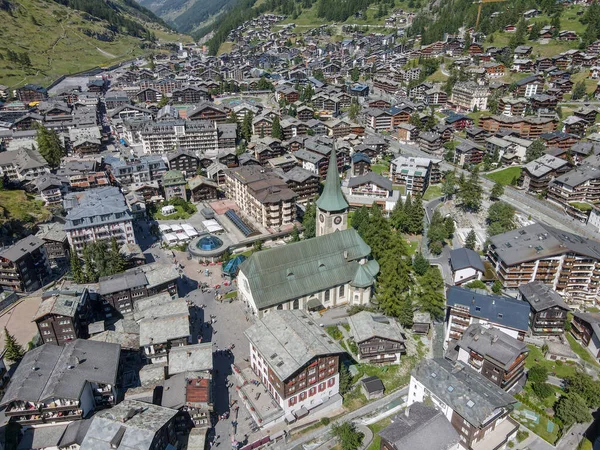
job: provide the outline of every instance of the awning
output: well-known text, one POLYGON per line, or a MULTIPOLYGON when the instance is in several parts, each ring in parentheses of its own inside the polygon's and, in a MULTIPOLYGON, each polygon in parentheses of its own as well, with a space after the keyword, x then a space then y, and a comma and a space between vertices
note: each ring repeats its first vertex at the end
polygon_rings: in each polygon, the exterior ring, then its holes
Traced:
POLYGON ((287 413, 285 416, 285 420, 287 423, 291 423, 296 421, 296 417, 292 414, 291 413, 287 413))
POLYGON ((206 228, 209 233, 213 233, 218 232, 223 230, 222 226, 215 220, 207 220, 202 222, 204 227, 206 228))
POLYGON ((309 310, 316 309, 321 309, 323 306, 320 301, 319 299, 315 298, 310 298, 307 303, 307 307, 309 310))
POLYGON ((309 414, 309 412, 306 408, 302 407, 300 409, 294 412, 294 415, 299 419, 309 414))

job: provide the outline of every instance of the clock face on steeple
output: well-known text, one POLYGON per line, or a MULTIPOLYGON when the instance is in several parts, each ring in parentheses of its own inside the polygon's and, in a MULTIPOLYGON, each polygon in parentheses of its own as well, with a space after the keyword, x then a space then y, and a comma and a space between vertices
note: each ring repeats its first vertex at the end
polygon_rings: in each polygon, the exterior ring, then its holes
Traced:
POLYGON ((322 224, 324 222, 325 218, 323 214, 319 214, 319 220, 322 224))
POLYGON ((342 217, 340 216, 336 216, 334 219, 334 223, 337 225, 339 225, 342 221, 342 217))

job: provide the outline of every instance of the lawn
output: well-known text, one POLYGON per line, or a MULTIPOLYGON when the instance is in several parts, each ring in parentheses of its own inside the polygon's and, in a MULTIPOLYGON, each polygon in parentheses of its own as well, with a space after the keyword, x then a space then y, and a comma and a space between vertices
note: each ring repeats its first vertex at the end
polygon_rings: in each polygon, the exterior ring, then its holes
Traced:
POLYGON ((577 342, 573 336, 569 333, 564 333, 567 339, 572 350, 582 359, 588 363, 596 367, 600 367, 600 366, 597 362, 588 351, 577 342))
POLYGON ((43 201, 35 199, 36 198, 22 190, 0 190, 0 224, 11 219, 26 223, 41 223, 47 221, 51 218, 51 213, 44 205, 43 201))
POLYGON ((538 423, 528 419, 521 415, 516 414, 517 411, 524 410, 528 410, 528 406, 519 403, 515 410, 511 415, 513 418, 523 424, 537 435, 553 445, 559 437, 559 433, 560 429, 558 425, 555 424, 551 432, 548 431, 548 419, 543 416, 538 416, 538 423))
POLYGON ((521 167, 508 167, 508 168, 495 172, 487 174, 486 177, 494 182, 498 182, 503 185, 514 185, 519 178, 521 173, 522 169, 521 167))
POLYGON ((172 214, 164 216, 161 212, 161 207, 167 204, 162 204, 158 206, 156 211, 152 214, 152 218, 156 220, 185 220, 187 219, 197 212, 197 207, 191 203, 188 202, 188 208, 190 208, 190 212, 184 210, 183 206, 179 205, 175 205, 176 212, 172 214))
POLYGON ((218 50, 217 55, 220 55, 226 53, 230 53, 233 47, 234 43, 232 42, 223 42, 220 46, 218 50))
POLYGON ((406 245, 408 246, 407 251, 408 256, 413 256, 416 252, 419 246, 419 241, 411 241, 406 245))
POLYGON ((400 195, 403 196, 407 195, 406 194, 406 186, 404 185, 394 185, 393 188, 393 190, 397 190, 400 191, 400 195))
POLYGON ((423 196, 423 200, 425 201, 429 201, 442 196, 442 188, 441 184, 433 184, 435 185, 430 185, 423 196))
POLYGON ((442 73, 441 67, 440 67, 431 75, 427 77, 428 80, 432 82, 445 82, 448 78, 447 76, 442 73))
POLYGON ((570 202, 569 204, 574 207, 584 212, 591 211, 592 209, 592 205, 588 204, 590 203, 580 202, 570 202))
POLYGON ((373 433, 373 440, 367 449, 368 450, 380 450, 380 444, 381 440, 377 433, 391 424, 391 420, 388 416, 382 420, 367 426, 373 433))
POLYGON ((326 331, 334 340, 338 341, 342 339, 343 337, 342 333, 338 328, 337 326, 326 326, 326 331))
POLYGON ((536 365, 541 365, 547 368, 548 372, 559 378, 564 378, 575 375, 577 372, 577 368, 574 363, 569 364, 558 361, 550 361, 545 358, 540 348, 533 345, 528 345, 530 351, 525 364, 528 369, 536 365))
POLYGON ((381 175, 384 171, 385 172, 389 171, 389 164, 379 163, 371 166, 371 170, 376 173, 381 175))
POLYGON ((231 291, 229 292, 223 296, 224 299, 228 299, 235 298, 237 297, 238 293, 237 291, 231 291))

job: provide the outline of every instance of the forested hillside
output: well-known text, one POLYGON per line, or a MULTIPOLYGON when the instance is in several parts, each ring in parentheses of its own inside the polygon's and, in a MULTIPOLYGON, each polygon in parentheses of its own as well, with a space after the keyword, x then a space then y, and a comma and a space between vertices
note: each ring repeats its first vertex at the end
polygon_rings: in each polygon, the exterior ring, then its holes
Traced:
POLYGON ((220 14, 230 9, 237 0, 138 0, 139 4, 155 13, 180 32, 191 33, 208 24, 208 22, 215 19, 220 14))

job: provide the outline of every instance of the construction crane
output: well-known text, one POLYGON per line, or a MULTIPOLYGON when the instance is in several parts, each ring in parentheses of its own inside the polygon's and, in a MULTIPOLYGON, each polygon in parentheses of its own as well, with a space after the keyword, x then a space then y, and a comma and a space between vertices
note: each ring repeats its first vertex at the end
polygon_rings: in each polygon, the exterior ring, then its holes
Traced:
POLYGON ((504 2, 507 0, 480 0, 473 3, 474 4, 478 4, 478 11, 476 23, 475 28, 475 30, 477 30, 479 25, 480 17, 482 10, 482 8, 483 4, 487 3, 504 2))

